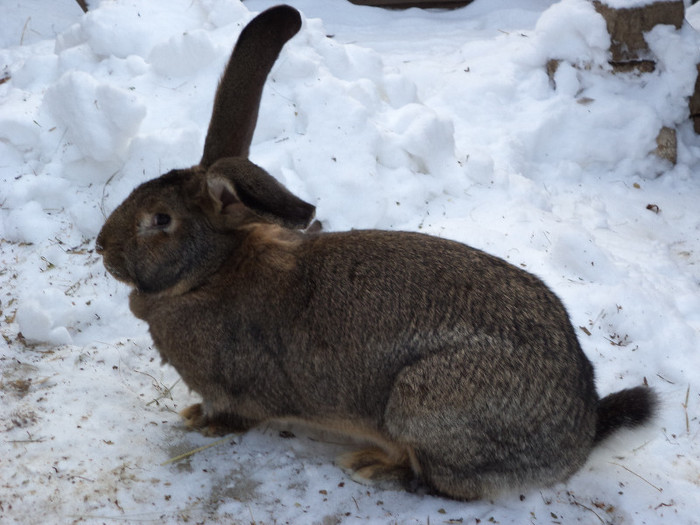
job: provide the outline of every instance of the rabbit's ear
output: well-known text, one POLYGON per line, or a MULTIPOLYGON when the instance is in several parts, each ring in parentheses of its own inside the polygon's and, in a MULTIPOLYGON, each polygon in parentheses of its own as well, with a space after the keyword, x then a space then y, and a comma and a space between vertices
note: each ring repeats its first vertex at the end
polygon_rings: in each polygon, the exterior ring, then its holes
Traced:
POLYGON ((213 164, 206 174, 206 180, 209 196, 212 200, 216 211, 223 214, 231 213, 237 205, 241 204, 263 218, 290 229, 306 229, 314 216, 316 207, 296 197, 264 170, 246 159, 233 157, 220 160, 213 164))
POLYGON ((242 31, 217 89, 212 115, 205 143, 203 156, 200 163, 205 169, 221 158, 238 156, 247 158, 257 119, 260 101, 265 81, 284 44, 297 33, 301 26, 301 18, 298 12, 290 6, 280 5, 264 11, 251 21, 242 31))

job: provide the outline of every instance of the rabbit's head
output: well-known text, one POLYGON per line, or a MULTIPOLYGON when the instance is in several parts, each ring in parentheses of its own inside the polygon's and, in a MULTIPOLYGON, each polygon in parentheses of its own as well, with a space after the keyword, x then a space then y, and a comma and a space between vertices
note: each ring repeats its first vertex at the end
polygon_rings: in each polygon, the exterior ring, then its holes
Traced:
POLYGON ((156 292, 171 288, 189 289, 217 268, 235 245, 236 234, 243 226, 255 222, 270 222, 289 228, 306 228, 314 216, 314 207, 291 194, 270 175, 247 159, 257 117, 264 82, 284 43, 300 29, 301 21, 298 12, 289 6, 277 6, 262 13, 250 22, 242 32, 217 90, 212 116, 200 164, 191 168, 173 170, 140 186, 109 216, 96 241, 96 249, 103 257, 105 267, 116 278, 144 292, 156 292))

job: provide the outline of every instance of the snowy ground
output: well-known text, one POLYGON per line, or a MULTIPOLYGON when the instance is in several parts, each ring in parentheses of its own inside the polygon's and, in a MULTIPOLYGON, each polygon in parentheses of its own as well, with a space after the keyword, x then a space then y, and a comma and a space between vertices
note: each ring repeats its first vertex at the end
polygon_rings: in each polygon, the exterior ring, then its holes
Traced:
MULTIPOLYGON (((602 20, 584 0, 481 0, 454 12, 387 11, 355 6, 340 0, 289 0, 305 14, 304 28, 285 48, 266 88, 251 156, 301 197, 316 204, 325 229, 377 228, 417 230, 464 241, 539 274, 565 301, 586 353, 595 364, 601 394, 647 382, 661 394, 662 412, 649 428, 621 433, 596 450, 584 468, 566 483, 470 504, 353 483, 332 461, 351 444, 346 438, 271 424, 218 442, 184 430, 176 412, 195 400, 171 368, 161 366, 144 324, 136 321, 127 308, 127 289, 108 276, 92 247, 105 216, 140 182, 199 160, 216 82, 243 23, 271 3, 261 0, 104 0, 85 16, 71 0, 3 0, 0 10, 0 444, 0 522, 5 523, 413 523, 700 523, 700 141, 686 116, 700 55, 695 31, 658 28, 647 37, 659 60, 656 73, 612 75, 606 62, 607 38, 602 20), (678 161, 675 167, 651 154, 662 125, 678 129, 678 161), (551 80, 545 72, 548 59, 564 60, 551 80), (215 445, 167 465, 169 459, 209 444, 215 445)), ((700 10, 691 7, 687 17, 700 28, 700 10)))

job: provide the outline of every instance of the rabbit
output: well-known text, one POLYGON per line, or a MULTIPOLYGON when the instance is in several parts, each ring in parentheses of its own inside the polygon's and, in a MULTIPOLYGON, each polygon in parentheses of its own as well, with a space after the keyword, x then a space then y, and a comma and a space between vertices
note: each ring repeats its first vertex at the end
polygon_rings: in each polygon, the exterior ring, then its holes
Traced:
POLYGON ((134 315, 147 323, 158 353, 203 400, 181 411, 186 426, 209 435, 247 430, 266 420, 296 421, 350 435, 367 443, 365 447, 342 455, 338 463, 358 481, 400 480, 408 489, 419 484, 435 494, 461 500, 488 498, 504 491, 565 481, 583 465, 593 447, 618 429, 647 423, 655 413, 658 398, 650 387, 639 386, 599 398, 595 388, 593 367, 581 349, 563 302, 537 277, 492 255, 460 243, 419 233, 371 230, 336 232, 305 231, 315 216, 315 207, 297 197, 247 158, 265 80, 284 44, 301 28, 298 11, 283 5, 263 11, 243 29, 218 87, 200 164, 172 171, 139 186, 108 217, 95 242, 108 273, 132 287, 128 302, 134 315))

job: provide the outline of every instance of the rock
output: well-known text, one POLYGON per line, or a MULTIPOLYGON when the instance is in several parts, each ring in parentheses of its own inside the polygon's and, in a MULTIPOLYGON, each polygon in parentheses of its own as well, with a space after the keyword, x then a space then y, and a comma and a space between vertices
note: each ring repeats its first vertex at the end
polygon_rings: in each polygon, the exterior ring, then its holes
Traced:
POLYGON ((596 9, 605 19, 608 31, 611 37, 611 63, 615 71, 621 72, 635 70, 641 72, 652 72, 655 67, 655 58, 649 49, 644 37, 644 33, 648 32, 655 26, 661 24, 672 25, 679 30, 684 22, 685 9, 683 0, 663 0, 636 7, 624 8, 616 8, 608 6, 605 1, 594 0, 594 5, 596 9))
POLYGON ((700 134, 700 63, 696 66, 698 73, 696 80, 693 94, 689 100, 689 105, 690 115, 693 120, 694 124, 694 128, 695 132, 700 134))
POLYGON ((656 139, 657 147, 654 151, 655 154, 661 158, 669 161, 675 165, 677 157, 677 141, 676 130, 668 127, 662 127, 656 139))
POLYGON ((546 70, 550 85, 554 89, 556 89, 555 75, 562 61, 563 60, 557 59, 550 59, 546 64, 546 70))
MULTIPOLYGON (((646 73, 655 71, 655 58, 643 35, 650 31, 658 24, 671 25, 678 29, 684 25, 685 7, 683 0, 661 0, 634 7, 612 7, 604 0, 594 0, 593 3, 597 12, 604 17, 611 40, 611 64, 614 72, 629 72, 646 73)), ((676 164, 676 130, 664 127, 657 137, 657 148, 653 153, 676 164)), ((698 65, 698 75, 693 96, 690 97, 689 104, 690 115, 693 120, 695 132, 700 134, 700 65, 698 65)))

